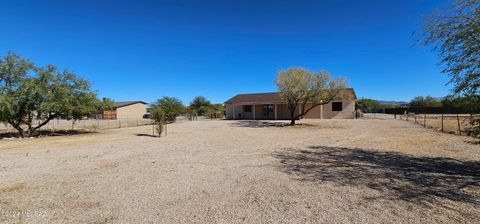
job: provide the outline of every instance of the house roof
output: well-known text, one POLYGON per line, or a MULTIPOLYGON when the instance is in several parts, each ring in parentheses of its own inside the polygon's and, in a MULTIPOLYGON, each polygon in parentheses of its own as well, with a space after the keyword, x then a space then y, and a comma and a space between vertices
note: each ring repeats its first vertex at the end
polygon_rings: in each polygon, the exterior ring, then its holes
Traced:
POLYGON ((114 107, 117 108, 123 107, 139 103, 146 104, 148 103, 141 101, 124 101, 122 102, 115 102, 114 105, 115 103, 114 107))
MULTIPOLYGON (((239 94, 231 98, 224 103, 227 104, 238 104, 243 103, 241 104, 254 103, 282 103, 286 102, 282 99, 280 92, 271 92, 269 93, 263 93, 243 94, 239 94)), ((343 91, 349 92, 353 95, 354 99, 357 99, 355 92, 352 88, 347 88, 343 91)))

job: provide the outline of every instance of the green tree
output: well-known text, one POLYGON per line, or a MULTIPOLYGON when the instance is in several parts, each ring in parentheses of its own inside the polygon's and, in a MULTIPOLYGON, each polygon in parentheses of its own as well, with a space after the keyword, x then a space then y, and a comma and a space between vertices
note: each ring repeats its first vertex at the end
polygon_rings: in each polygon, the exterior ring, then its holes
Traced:
POLYGON ((480 112, 480 95, 473 95, 471 96, 451 96, 445 97, 442 101, 442 105, 447 108, 454 108, 461 112, 462 113, 471 113, 471 114, 480 112))
POLYGON ((212 104, 212 105, 208 107, 206 112, 205 114, 208 118, 213 119, 219 118, 223 117, 225 112, 225 108, 223 104, 212 104))
POLYGON ((193 108, 189 106, 190 107, 187 107, 185 111, 187 115, 189 120, 195 120, 197 118, 197 114, 198 114, 196 110, 193 108))
POLYGON ((451 76, 450 83, 454 84, 454 93, 459 94, 461 93, 478 95, 480 88, 480 0, 456 0, 454 5, 443 10, 436 11, 427 18, 424 24, 423 44, 432 46, 435 51, 439 54, 443 68, 443 72, 451 76))
POLYGON ((442 105, 441 101, 433 97, 429 96, 417 96, 409 102, 409 106, 412 107, 418 107, 416 108, 425 107, 441 107, 442 105))
POLYGON ((0 122, 9 124, 16 129, 21 137, 28 136, 32 136, 38 129, 47 124, 51 120, 57 118, 74 119, 80 119, 84 116, 87 116, 98 109, 99 101, 87 81, 66 70, 61 72, 53 65, 49 65, 45 67, 39 67, 35 66, 28 60, 24 59, 13 53, 8 53, 2 58, 0 58, 0 122))
POLYGON ((99 105, 98 103, 97 108, 100 108, 98 109, 102 111, 109 110, 113 110, 115 106, 115 102, 109 98, 103 98, 102 101, 99 101, 99 105))
POLYGON ((157 107, 162 109, 162 110, 165 114, 166 120, 169 122, 175 122, 177 115, 178 117, 181 113, 185 112, 185 108, 182 102, 178 99, 174 97, 163 97, 159 99, 151 106, 153 107, 157 107))
POLYGON ((197 115, 205 115, 205 113, 210 106, 211 104, 209 100, 202 96, 197 96, 191 102, 189 107, 194 110, 199 114, 197 115))
POLYGON ((396 108, 401 107, 397 104, 390 103, 388 104, 381 104, 381 106, 379 107, 384 108, 396 108))
MULTIPOLYGON (((423 41, 425 45, 432 46, 441 58, 441 63, 443 66, 443 72, 451 76, 450 82, 454 85, 453 92, 456 96, 462 94, 469 98, 474 98, 479 95, 480 91, 480 0, 456 0, 454 5, 443 10, 436 11, 429 16, 424 24, 424 37, 423 41)), ((469 134, 476 137, 480 137, 480 118, 472 116, 469 134)))
POLYGON ((355 104, 357 110, 358 109, 376 109, 383 108, 381 104, 376 100, 366 98, 362 98, 358 100, 357 100, 355 104))
POLYGON ((287 105, 290 112, 291 125, 295 125, 295 120, 300 118, 314 108, 320 105, 328 103, 335 99, 341 98, 343 90, 346 88, 346 81, 340 78, 332 79, 328 72, 320 72, 314 73, 302 68, 288 68, 290 69, 280 71, 277 75, 275 82, 278 90, 283 98, 287 101, 287 105), (295 115, 296 108, 301 108, 301 112, 295 115), (308 103, 310 106, 306 107, 308 103))

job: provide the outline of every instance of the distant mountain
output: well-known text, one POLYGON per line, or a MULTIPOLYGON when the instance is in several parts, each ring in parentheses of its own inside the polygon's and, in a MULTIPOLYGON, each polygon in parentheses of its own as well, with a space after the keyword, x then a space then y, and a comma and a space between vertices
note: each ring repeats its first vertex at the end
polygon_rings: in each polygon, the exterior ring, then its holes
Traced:
POLYGON ((387 101, 379 100, 377 101, 381 104, 388 104, 403 105, 408 104, 408 102, 402 101, 387 101))

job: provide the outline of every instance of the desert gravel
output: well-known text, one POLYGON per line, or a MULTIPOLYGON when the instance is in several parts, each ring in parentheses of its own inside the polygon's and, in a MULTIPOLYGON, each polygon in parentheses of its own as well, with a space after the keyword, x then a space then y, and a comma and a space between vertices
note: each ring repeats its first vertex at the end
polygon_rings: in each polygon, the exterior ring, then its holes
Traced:
POLYGON ((0 222, 5 223, 476 223, 480 218, 480 145, 472 143, 472 138, 440 133, 400 120, 365 120, 305 120, 295 127, 283 127, 281 122, 259 121, 200 121, 176 123, 168 126, 168 136, 157 138, 150 137, 152 126, 105 130, 98 133, 31 139, 0 139, 0 222))

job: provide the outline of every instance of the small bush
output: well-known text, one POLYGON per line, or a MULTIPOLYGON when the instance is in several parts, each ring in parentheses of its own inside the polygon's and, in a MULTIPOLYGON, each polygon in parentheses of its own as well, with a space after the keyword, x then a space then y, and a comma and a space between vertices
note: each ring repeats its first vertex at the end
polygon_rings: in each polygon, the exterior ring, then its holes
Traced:
POLYGON ((472 115, 469 122, 470 126, 470 127, 466 129, 466 134, 473 137, 478 138, 480 138, 480 113, 479 115, 473 116, 472 115))
POLYGON ((151 110, 152 119, 154 120, 154 125, 157 127, 155 127, 160 138, 164 128, 164 126, 166 122, 165 119, 166 119, 165 112, 159 107, 152 107, 151 110))

